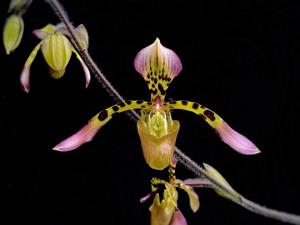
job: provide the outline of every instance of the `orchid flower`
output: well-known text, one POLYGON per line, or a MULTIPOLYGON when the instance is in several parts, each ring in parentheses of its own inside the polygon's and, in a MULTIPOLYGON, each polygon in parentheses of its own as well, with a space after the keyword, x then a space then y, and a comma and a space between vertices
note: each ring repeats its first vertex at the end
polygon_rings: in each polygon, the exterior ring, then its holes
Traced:
POLYGON ((151 102, 140 100, 132 100, 118 103, 100 112, 96 115, 79 131, 54 147, 54 150, 61 151, 70 151, 78 147, 87 142, 91 141, 100 128, 104 126, 116 114, 129 110, 141 109, 141 118, 137 123, 137 127, 141 142, 144 157, 148 165, 153 169, 162 170, 169 166, 173 158, 175 144, 180 125, 178 121, 172 119, 171 114, 171 110, 177 109, 192 112, 204 119, 219 135, 223 141, 235 150, 240 153, 249 155, 259 153, 259 149, 248 139, 231 128, 221 117, 211 110, 204 106, 198 103, 184 100, 165 102, 165 95, 171 81, 179 74, 182 69, 181 61, 175 52, 165 47, 161 44, 159 39, 156 39, 154 43, 138 52, 134 62, 135 69, 142 75, 147 84, 151 94, 151 102))
POLYGON ((192 187, 186 184, 182 181, 176 178, 175 174, 176 160, 174 159, 169 168, 169 181, 161 180, 157 178, 152 178, 151 183, 151 193, 144 197, 140 199, 140 202, 143 203, 150 198, 154 196, 153 202, 149 209, 151 216, 151 225, 187 225, 187 221, 179 209, 177 205, 178 193, 176 189, 177 187, 185 191, 188 195, 191 209, 194 212, 198 211, 200 204, 198 196, 194 191, 192 187), (164 187, 163 196, 161 201, 158 191, 158 185, 163 185, 164 187))
MULTIPOLYGON (((65 29, 61 24, 55 25, 49 24, 42 28, 43 29, 34 30, 33 34, 41 40, 38 44, 33 50, 26 61, 22 72, 20 78, 20 80, 23 90, 28 93, 30 88, 30 71, 31 65, 40 49, 49 67, 49 71, 51 76, 55 79, 59 79, 65 74, 66 67, 70 60, 73 51, 82 66, 85 74, 86 82, 85 86, 87 87, 90 81, 90 73, 88 68, 79 54, 72 45, 66 36, 69 36, 65 29)), ((76 28, 75 32, 77 32, 83 47, 84 46, 86 50, 88 46, 88 37, 87 32, 83 25, 81 25, 76 28), (81 33, 85 33, 84 35, 81 33)))

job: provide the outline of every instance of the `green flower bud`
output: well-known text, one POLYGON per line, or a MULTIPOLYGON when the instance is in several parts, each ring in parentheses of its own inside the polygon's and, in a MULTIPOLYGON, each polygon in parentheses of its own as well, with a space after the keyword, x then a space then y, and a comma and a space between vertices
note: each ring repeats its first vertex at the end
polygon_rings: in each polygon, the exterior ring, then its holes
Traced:
POLYGON ((24 23, 22 17, 18 15, 12 14, 14 15, 9 16, 6 20, 3 32, 3 41, 7 56, 8 55, 18 47, 21 41, 23 35, 24 27, 24 23))

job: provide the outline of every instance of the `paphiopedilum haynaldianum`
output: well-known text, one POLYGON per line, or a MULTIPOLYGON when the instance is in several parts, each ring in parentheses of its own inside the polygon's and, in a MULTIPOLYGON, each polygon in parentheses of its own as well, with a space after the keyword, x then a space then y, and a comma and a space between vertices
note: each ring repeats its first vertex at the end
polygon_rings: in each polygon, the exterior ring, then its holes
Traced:
POLYGON ((182 65, 180 60, 176 53, 162 45, 157 38, 154 43, 140 51, 137 55, 134 62, 135 69, 142 75, 146 82, 151 93, 151 102, 140 100, 132 100, 119 103, 112 106, 100 112, 96 115, 79 131, 54 147, 54 150, 61 151, 70 151, 91 140, 100 128, 104 126, 115 114, 134 109, 141 109, 141 118, 137 123, 137 127, 140 138, 145 160, 151 168, 159 170, 165 169, 170 163, 173 157, 176 139, 179 129, 179 122, 172 119, 170 110, 178 109, 192 112, 198 115, 208 123, 218 133, 222 140, 235 150, 243 154, 255 154, 260 152, 258 148, 248 139, 234 130, 219 116, 214 112, 206 107, 197 103, 184 100, 166 102, 164 101, 167 88, 172 80, 179 74, 182 69, 182 65))
MULTIPOLYGON (((90 81, 90 73, 88 68, 78 53, 74 48, 66 36, 68 36, 68 33, 63 25, 59 24, 55 26, 51 24, 47 24, 44 28, 33 31, 33 34, 41 40, 38 45, 34 48, 26 61, 22 72, 20 78, 21 86, 25 92, 29 92, 30 86, 30 69, 31 65, 40 49, 44 58, 48 65, 50 74, 53 78, 58 79, 64 75, 66 67, 70 60, 73 51, 80 62, 83 68, 85 74, 86 82, 86 88, 90 81)), ((85 50, 88 46, 88 35, 84 25, 80 25, 75 29, 75 33, 80 41, 80 43, 85 50)))

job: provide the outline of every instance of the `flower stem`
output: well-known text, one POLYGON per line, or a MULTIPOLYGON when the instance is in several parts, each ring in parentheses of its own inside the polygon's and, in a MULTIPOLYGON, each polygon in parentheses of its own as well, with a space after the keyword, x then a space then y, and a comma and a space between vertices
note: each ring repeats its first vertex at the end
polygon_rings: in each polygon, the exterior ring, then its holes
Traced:
MULTIPOLYGON (((210 182, 217 188, 221 190, 228 195, 232 197, 231 200, 252 212, 274 219, 284 222, 295 224, 300 224, 300 216, 272 209, 262 206, 247 199, 241 196, 238 198, 229 190, 217 181, 206 172, 205 169, 200 166, 182 152, 179 148, 175 147, 175 156, 185 167, 193 172, 198 176, 206 179, 210 182)), ((87 49, 82 48, 78 39, 75 34, 73 26, 68 17, 66 12, 61 4, 58 0, 44 0, 48 3, 64 25, 70 34, 72 43, 91 71, 92 71, 99 82, 108 92, 112 96, 115 101, 120 102, 126 101, 125 100, 112 85, 101 71, 88 52, 87 49)), ((131 118, 136 122, 140 117, 136 111, 132 110, 131 109, 130 114, 131 118)))

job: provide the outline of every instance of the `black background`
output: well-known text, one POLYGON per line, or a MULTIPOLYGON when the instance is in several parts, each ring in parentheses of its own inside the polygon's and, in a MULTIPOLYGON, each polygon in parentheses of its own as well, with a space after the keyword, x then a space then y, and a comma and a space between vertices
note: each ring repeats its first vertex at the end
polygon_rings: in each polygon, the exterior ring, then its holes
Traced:
MULTIPOLYGON (((300 29, 300 4, 289 1, 178 1, 136 1, 131 0, 117 1, 83 1, 75 0, 62 2, 74 24, 82 23, 87 27, 90 37, 90 53, 107 77, 126 99, 149 99, 149 92, 141 76, 134 70, 133 61, 136 53, 159 37, 163 45, 174 50, 182 60, 183 70, 170 86, 166 99, 185 99, 199 102, 217 112, 233 127, 254 141, 261 150, 261 154, 253 156, 240 155, 221 142, 210 127, 196 116, 187 112, 173 112, 173 118, 182 122, 177 145, 198 163, 206 162, 219 170, 235 189, 251 200, 270 207, 300 214, 300 200, 299 165, 300 161, 298 128, 299 123, 300 29)), ((72 152, 62 153, 51 151, 52 147, 77 130, 97 112, 113 104, 113 100, 93 77, 89 88, 84 89, 84 75, 79 63, 73 55, 63 79, 53 80, 48 74, 47 67, 40 52, 32 65, 30 94, 23 93, 18 82, 20 73, 27 57, 38 41, 31 33, 33 29, 40 28, 49 23, 57 24, 58 20, 45 2, 35 0, 24 17, 25 31, 21 46, 12 54, 6 57, 3 46, 0 52, 1 77, 0 124, 1 129, 0 174, 1 191, 0 196, 1 213, 0 224, 60 225, 79 224, 150 224, 148 208, 151 203, 139 204, 139 198, 150 192, 150 178, 161 174, 148 168, 144 161, 135 124, 124 115, 116 117, 102 129, 93 141, 72 152)), ((198 193, 201 203, 200 210, 195 214, 190 211, 185 193, 180 192, 179 207, 186 217, 190 225, 203 224, 217 225, 254 224, 282 224, 252 213, 217 195, 212 190, 200 189, 198 193)), ((176 175, 181 179, 195 177, 180 164, 176 175)), ((1 24, 3 25, 7 14, 8 1, 0 1, 1 24)))

